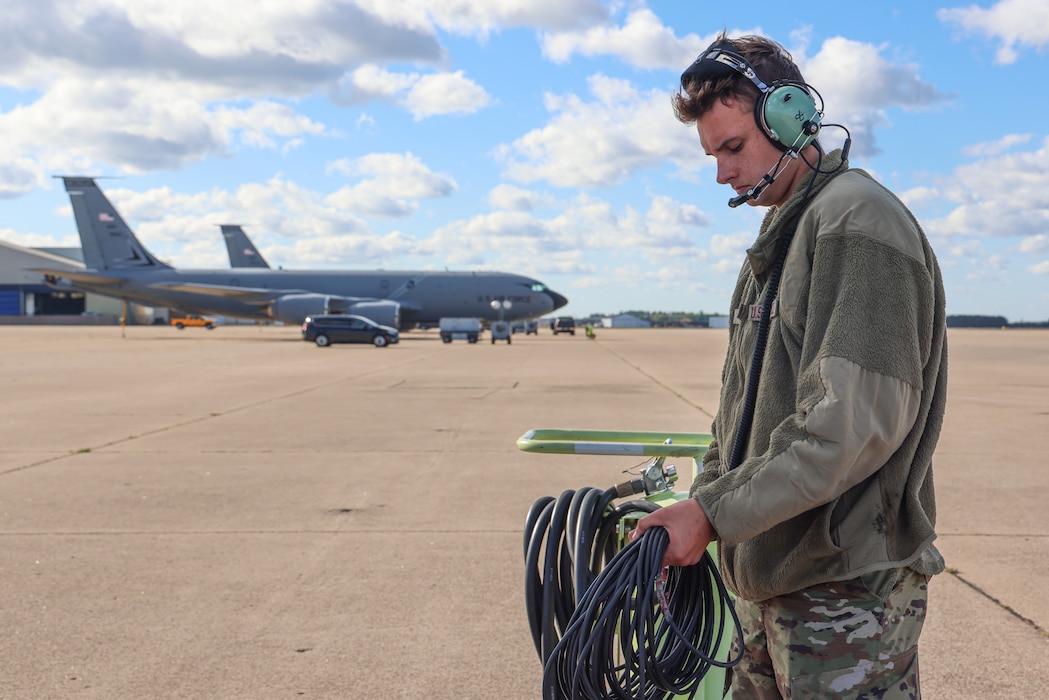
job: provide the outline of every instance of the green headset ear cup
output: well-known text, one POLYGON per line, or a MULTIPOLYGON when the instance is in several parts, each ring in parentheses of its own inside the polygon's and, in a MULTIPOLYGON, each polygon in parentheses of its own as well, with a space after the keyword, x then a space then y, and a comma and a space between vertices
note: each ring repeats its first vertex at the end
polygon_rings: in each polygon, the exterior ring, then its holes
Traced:
POLYGON ((761 96, 755 105, 756 117, 759 125, 769 139, 781 149, 799 151, 809 145, 817 138, 820 126, 821 115, 811 94, 802 86, 796 83, 772 84, 770 90, 761 96))

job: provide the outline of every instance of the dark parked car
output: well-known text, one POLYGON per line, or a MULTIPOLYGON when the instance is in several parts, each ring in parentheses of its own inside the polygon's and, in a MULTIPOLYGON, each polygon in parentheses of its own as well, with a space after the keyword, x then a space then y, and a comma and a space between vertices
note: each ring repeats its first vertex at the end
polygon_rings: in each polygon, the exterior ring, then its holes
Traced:
POLYGON ((370 343, 378 347, 382 347, 399 342, 399 331, 394 328, 378 324, 369 319, 359 315, 320 315, 307 317, 302 326, 303 340, 315 342, 319 347, 325 347, 335 343, 370 343))
POLYGON ((555 335, 566 332, 574 336, 575 332, 575 320, 571 317, 559 317, 552 323, 552 330, 555 335))

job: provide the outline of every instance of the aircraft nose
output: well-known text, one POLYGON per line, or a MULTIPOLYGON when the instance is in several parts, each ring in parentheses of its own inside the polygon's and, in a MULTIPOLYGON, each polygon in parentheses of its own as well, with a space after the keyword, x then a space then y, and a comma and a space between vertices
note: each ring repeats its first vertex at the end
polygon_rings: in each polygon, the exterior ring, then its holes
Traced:
POLYGON ((566 297, 547 288, 544 293, 551 298, 552 304, 552 310, 556 310, 568 304, 568 300, 566 297))

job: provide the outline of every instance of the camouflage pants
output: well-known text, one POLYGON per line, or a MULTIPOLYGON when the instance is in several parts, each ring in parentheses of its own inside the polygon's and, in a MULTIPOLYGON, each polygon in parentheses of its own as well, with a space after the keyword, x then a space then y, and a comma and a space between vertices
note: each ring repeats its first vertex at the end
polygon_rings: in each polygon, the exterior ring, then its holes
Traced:
POLYGON ((852 580, 817 585, 798 592, 757 603, 736 600, 736 609, 743 627, 745 653, 740 664, 732 670, 732 700, 789 698, 800 700, 815 698, 847 698, 859 700, 920 699, 917 644, 926 614, 927 577, 906 568, 875 572, 852 580))

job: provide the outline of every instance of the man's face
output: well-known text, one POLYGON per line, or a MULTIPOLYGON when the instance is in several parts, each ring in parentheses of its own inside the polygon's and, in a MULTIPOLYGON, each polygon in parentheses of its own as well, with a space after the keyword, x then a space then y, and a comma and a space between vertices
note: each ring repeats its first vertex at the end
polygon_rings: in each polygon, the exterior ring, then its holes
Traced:
MULTIPOLYGON (((731 100, 727 104, 719 101, 696 122, 702 146, 707 154, 717 159, 717 183, 730 185, 737 194, 742 194, 758 183, 782 155, 782 151, 775 147, 761 131, 754 118, 752 107, 737 100, 731 100)), ((751 206, 780 206, 793 192, 802 170, 791 160, 784 164, 784 170, 758 199, 747 201, 751 206)))

